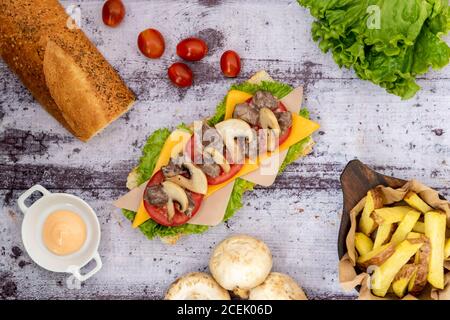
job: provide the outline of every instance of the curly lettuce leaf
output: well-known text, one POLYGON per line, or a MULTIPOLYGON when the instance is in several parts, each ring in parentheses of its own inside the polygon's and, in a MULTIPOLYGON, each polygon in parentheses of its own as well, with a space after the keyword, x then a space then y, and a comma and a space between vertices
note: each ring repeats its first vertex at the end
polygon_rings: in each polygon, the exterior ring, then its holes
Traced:
POLYGON ((353 68, 360 79, 370 81, 384 88, 389 92, 399 96, 403 99, 412 98, 420 88, 416 82, 416 76, 428 72, 429 68, 440 69, 447 65, 450 60, 450 51, 448 46, 441 38, 450 28, 449 7, 448 0, 298 0, 299 4, 309 9, 311 14, 317 19, 312 26, 312 39, 319 42, 319 46, 325 53, 331 51, 334 60, 340 67, 353 68), (380 28, 375 27, 370 24, 375 14, 372 8, 379 9, 380 17, 380 28))

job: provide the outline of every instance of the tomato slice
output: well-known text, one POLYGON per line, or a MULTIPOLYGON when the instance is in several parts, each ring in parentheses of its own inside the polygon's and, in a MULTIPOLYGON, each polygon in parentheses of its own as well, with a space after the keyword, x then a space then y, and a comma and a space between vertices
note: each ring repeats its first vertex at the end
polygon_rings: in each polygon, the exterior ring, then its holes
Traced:
POLYGON ((279 145, 282 145, 288 138, 290 136, 292 127, 290 127, 284 134, 280 136, 279 141, 279 145))
MULTIPOLYGON (((202 203, 203 195, 191 192, 190 193, 191 197, 194 203, 194 207, 192 212, 191 217, 188 216, 176 209, 175 210, 175 214, 171 222, 168 218, 167 206, 158 207, 151 204, 144 199, 144 204, 145 208, 151 219, 161 225, 169 227, 179 226, 187 223, 190 218, 194 216, 198 211, 202 203)), ((162 183, 164 180, 164 176, 161 170, 154 175, 148 183, 146 188, 162 183)))
POLYGON ((286 112, 288 111, 284 104, 282 102, 278 102, 278 109, 276 111, 282 112, 286 112))

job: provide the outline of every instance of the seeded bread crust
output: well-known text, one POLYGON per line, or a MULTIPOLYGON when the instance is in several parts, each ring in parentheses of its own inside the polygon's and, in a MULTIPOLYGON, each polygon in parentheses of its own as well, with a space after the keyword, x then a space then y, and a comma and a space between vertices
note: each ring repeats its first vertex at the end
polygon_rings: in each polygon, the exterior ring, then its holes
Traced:
POLYGON ((70 28, 74 23, 57 0, 1 0, 0 5, 0 56, 18 76, 40 104, 67 129, 81 140, 86 141, 128 110, 135 100, 134 94, 124 83, 117 73, 79 28, 70 28))

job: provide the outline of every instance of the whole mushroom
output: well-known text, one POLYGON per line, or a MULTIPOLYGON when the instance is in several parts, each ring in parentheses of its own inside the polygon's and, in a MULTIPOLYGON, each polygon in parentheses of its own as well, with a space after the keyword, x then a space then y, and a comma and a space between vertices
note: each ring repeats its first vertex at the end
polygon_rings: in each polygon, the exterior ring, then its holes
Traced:
POLYGON ((229 292, 224 289, 208 274, 200 272, 192 272, 194 273, 189 273, 177 279, 169 288, 165 296, 165 300, 230 300, 229 292))
POLYGON ((249 297, 250 300, 308 300, 304 292, 292 278, 287 275, 280 273, 272 272, 266 279, 262 284, 250 290, 249 297))
POLYGON ((260 240, 244 235, 236 235, 224 240, 215 248, 210 259, 209 265, 210 271, 216 281, 224 288, 233 292, 237 296, 244 299, 248 298, 249 290, 263 283, 270 272, 272 267, 272 256, 270 250, 266 244, 260 240))

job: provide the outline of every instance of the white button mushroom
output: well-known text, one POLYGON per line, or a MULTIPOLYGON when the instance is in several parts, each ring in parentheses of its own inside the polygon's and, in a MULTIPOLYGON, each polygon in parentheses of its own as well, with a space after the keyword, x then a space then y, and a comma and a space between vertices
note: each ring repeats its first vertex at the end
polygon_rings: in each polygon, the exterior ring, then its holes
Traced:
POLYGON ((193 272, 185 275, 175 281, 169 288, 165 297, 166 300, 230 300, 230 296, 228 292, 219 285, 209 274, 198 272, 193 272))
POLYGON ((249 299, 252 300, 308 300, 304 292, 292 278, 287 275, 280 273, 272 272, 266 279, 262 284, 250 290, 249 299))
POLYGON ((266 278, 270 272, 272 267, 272 256, 270 250, 264 242, 249 236, 243 235, 236 235, 222 241, 214 250, 209 263, 210 270, 214 278, 223 288, 233 291, 234 294, 242 298, 248 298, 248 291, 262 283, 266 278))

